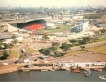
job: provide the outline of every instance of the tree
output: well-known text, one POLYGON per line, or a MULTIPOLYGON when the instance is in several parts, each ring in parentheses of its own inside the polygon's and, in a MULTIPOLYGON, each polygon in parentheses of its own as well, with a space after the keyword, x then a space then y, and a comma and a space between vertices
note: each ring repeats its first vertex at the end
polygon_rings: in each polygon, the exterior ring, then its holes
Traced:
POLYGON ((101 33, 99 31, 94 31, 95 35, 97 36, 101 33))
POLYGON ((42 37, 42 39, 44 42, 49 39, 51 38, 49 38, 47 33, 44 33, 42 37))
POLYGON ((98 36, 96 35, 95 34, 92 38, 93 42, 97 42, 95 41, 98 40, 98 36))
POLYGON ((47 48, 43 49, 40 49, 39 52, 46 55, 50 55, 50 50, 47 48))
POLYGON ((3 57, 2 55, 0 59, 3 60, 7 59, 7 58, 9 55, 5 49, 3 52, 3 57))
POLYGON ((83 37, 83 40, 85 44, 90 41, 90 38, 88 37, 83 37))
POLYGON ((85 48, 85 46, 80 46, 80 47, 83 51, 85 48))
POLYGON ((12 38, 14 41, 13 41, 15 45, 17 42, 17 40, 15 35, 13 35, 12 38))
POLYGON ((66 54, 66 51, 70 49, 71 47, 71 45, 66 43, 62 43, 62 46, 60 48, 64 51, 65 51, 66 54))
POLYGON ((95 40, 93 38, 95 37, 91 36, 90 38, 90 42, 93 42, 95 40))
POLYGON ((52 48, 55 50, 57 50, 58 46, 59 48, 60 43, 58 42, 52 42, 52 48))
POLYGON ((85 44, 83 39, 79 39, 78 41, 79 45, 85 44))
POLYGON ((85 44, 89 42, 90 42, 90 37, 83 37, 83 38, 78 40, 79 45, 85 44))
POLYGON ((49 47, 49 49, 51 52, 55 52, 57 48, 53 47, 49 47))
POLYGON ((52 42, 52 46, 57 47, 61 44, 58 42, 52 42))
POLYGON ((64 54, 57 51, 55 53, 54 51, 54 56, 57 57, 64 56, 64 54))
POLYGON ((59 52, 55 51, 57 52, 54 52, 55 57, 60 57, 60 56, 59 52))
POLYGON ((105 28, 104 28, 100 30, 101 34, 105 34, 106 31, 105 28))
POLYGON ((70 39, 72 40, 69 40, 71 44, 72 42, 73 46, 75 42, 76 42, 78 41, 74 39, 70 39))

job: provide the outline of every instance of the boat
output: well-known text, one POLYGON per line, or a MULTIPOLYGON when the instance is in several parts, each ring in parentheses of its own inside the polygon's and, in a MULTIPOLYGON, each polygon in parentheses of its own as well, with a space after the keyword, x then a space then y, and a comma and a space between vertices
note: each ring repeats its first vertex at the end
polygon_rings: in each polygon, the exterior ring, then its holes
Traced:
POLYGON ((76 73, 80 73, 80 70, 78 69, 74 69, 73 72, 76 73))
POLYGON ((105 80, 106 80, 106 75, 100 75, 99 78, 105 80))
POLYGON ((86 70, 88 71, 84 72, 84 76, 87 77, 91 75, 92 74, 91 70, 86 70))

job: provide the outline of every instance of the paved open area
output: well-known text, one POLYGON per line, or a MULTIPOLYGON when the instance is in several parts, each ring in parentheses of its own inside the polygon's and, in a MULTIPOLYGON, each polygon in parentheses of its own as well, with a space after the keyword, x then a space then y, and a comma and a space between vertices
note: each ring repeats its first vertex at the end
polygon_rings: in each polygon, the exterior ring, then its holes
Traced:
POLYGON ((106 55, 95 53, 95 54, 92 52, 86 52, 88 53, 78 54, 73 56, 69 56, 58 58, 52 59, 50 60, 52 63, 62 61, 70 62, 68 61, 79 62, 93 62, 102 61, 106 62, 106 55))

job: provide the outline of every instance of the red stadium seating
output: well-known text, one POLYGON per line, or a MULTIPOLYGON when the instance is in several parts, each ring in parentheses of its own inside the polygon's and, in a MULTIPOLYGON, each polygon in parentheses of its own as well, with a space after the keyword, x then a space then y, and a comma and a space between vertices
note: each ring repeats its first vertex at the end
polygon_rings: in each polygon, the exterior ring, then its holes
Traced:
POLYGON ((45 27, 41 24, 34 24, 26 26, 27 29, 32 30, 36 30, 44 28, 45 27))

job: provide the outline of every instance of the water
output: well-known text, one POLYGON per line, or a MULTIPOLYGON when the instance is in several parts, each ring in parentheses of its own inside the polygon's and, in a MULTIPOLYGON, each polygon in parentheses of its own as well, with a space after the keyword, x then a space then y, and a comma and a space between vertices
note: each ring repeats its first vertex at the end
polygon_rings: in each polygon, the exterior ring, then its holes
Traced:
POLYGON ((8 74, 0 75, 0 82, 8 81, 13 82, 18 81, 23 82, 21 81, 26 81, 31 82, 29 81, 40 82, 86 82, 90 81, 91 82, 96 82, 94 81, 99 82, 105 82, 105 80, 100 79, 99 76, 102 75, 106 75, 106 71, 105 71, 100 72, 94 71, 91 73, 93 74, 88 77, 84 77, 83 72, 79 73, 72 73, 69 71, 47 71, 43 72, 39 71, 30 71, 28 72, 16 72, 8 74))

